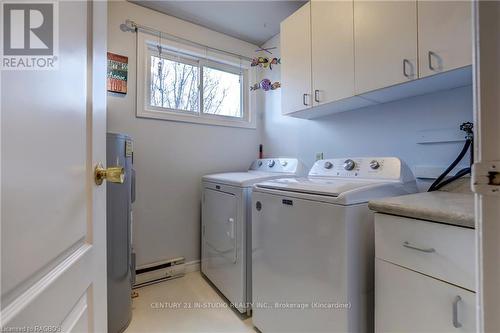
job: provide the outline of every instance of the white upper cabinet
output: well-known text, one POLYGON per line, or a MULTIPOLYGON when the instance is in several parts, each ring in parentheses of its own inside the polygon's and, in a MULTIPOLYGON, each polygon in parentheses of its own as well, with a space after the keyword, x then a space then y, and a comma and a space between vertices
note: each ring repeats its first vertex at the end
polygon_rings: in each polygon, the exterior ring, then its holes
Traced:
POLYGON ((416 79, 418 74, 417 65, 417 6, 416 1, 362 1, 354 0, 354 34, 355 56, 355 85, 356 95, 416 79))
POLYGON ((349 110, 471 84, 472 80, 471 68, 472 52, 471 1, 418 1, 414 0, 396 1, 355 0, 351 1, 312 0, 281 23, 281 49, 282 113, 297 117, 311 119, 349 110))
POLYGON ((418 1, 418 31, 419 53, 420 66, 419 67, 419 76, 423 77, 469 65, 472 63, 472 34, 471 3, 468 1, 418 1))
POLYGON ((353 28, 353 9, 352 2, 346 1, 335 1, 313 0, 311 3, 311 24, 312 54, 312 73, 313 105, 319 105, 350 97, 354 95, 354 51, 353 28))
POLYGON ((280 37, 281 51, 281 75, 282 89, 281 93, 282 105, 282 113, 286 114, 305 109, 310 108, 313 102, 312 94, 311 73, 311 4, 307 3, 281 23, 281 33, 280 37))

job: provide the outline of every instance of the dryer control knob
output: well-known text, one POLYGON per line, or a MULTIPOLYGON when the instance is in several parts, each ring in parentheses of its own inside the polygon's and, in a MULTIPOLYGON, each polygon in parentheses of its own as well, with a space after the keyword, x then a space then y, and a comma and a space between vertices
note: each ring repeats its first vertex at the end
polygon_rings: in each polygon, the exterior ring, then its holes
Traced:
POLYGON ((324 167, 325 169, 329 169, 333 168, 333 164, 330 162, 328 161, 324 163, 324 167))
POLYGON ((272 168, 273 166, 274 168, 275 162, 274 160, 270 160, 268 163, 268 167, 272 168))
POLYGON ((352 159, 346 159, 348 160, 344 161, 344 169, 350 171, 354 169, 356 164, 352 159))
POLYGON ((262 166, 263 162, 259 160, 258 163, 257 163, 260 168, 262 166))
POLYGON ((285 160, 281 161, 281 163, 282 167, 286 167, 288 164, 289 163, 285 160))
POLYGON ((378 161, 374 160, 372 160, 369 164, 371 169, 375 170, 379 168, 380 167, 380 163, 378 161))

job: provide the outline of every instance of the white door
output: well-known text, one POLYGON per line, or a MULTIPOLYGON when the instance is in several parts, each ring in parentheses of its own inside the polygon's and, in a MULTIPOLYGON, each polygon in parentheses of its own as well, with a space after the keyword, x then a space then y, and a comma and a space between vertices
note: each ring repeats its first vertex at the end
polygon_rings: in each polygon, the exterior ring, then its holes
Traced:
POLYGON ((316 0, 311 2, 312 70, 313 104, 318 105, 354 96, 354 52, 353 29, 353 9, 352 2, 346 1, 332 1, 316 0))
POLYGON ((413 271, 377 258, 375 266, 375 332, 379 333, 392 332, 424 333, 433 332, 475 332, 475 293, 413 271))
POLYGON ((471 13, 472 7, 470 1, 418 1, 418 34, 419 56, 419 77, 423 77, 469 65, 472 63, 472 17, 471 13))
POLYGON ((475 119, 475 159, 473 181, 473 187, 476 194, 476 211, 478 267, 477 273, 478 307, 478 332, 500 332, 500 283, 500 189, 498 175, 498 171, 500 164, 500 96, 500 64, 499 60, 500 40, 500 3, 495 1, 474 1, 473 8, 474 32, 474 57, 475 103, 474 107, 475 119))
MULTIPOLYGON (((2 71, 1 76, 1 206, 1 325, 3 329, 15 330, 20 327, 26 331, 60 331, 103 332, 107 331, 106 284, 106 261, 105 254, 106 230, 105 207, 106 201, 105 186, 96 187, 93 177, 95 163, 105 162, 106 100, 106 41, 107 7, 106 2, 62 1, 58 3, 59 37, 58 70, 2 71)), ((38 16, 35 12, 31 17, 36 22, 38 16)))
POLYGON ((282 63, 281 68, 281 76, 282 86, 281 90, 282 114, 288 114, 297 111, 306 109, 312 107, 311 82, 311 21, 310 12, 311 4, 307 3, 289 17, 284 20, 281 24, 280 42, 282 63))
POLYGON ((354 0, 355 85, 356 94, 359 94, 416 79, 418 74, 417 65, 417 16, 416 1, 366 1, 354 0))

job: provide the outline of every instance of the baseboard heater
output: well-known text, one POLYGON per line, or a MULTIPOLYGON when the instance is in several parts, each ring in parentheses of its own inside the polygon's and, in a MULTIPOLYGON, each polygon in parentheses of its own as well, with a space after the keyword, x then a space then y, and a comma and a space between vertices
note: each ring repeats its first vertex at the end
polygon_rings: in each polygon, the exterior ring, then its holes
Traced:
POLYGON ((165 261, 153 263, 142 267, 136 270, 135 282, 134 283, 133 288, 137 288, 167 280, 181 277, 185 275, 185 257, 179 257, 165 261))

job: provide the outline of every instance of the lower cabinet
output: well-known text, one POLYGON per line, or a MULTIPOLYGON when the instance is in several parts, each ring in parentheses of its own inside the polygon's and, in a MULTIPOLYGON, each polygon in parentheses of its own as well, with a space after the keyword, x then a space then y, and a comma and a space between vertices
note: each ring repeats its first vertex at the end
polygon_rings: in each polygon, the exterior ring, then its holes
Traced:
POLYGON ((385 261, 377 257, 375 267, 375 332, 420 332, 424 333, 435 332, 475 332, 475 293, 459 287, 385 261))

